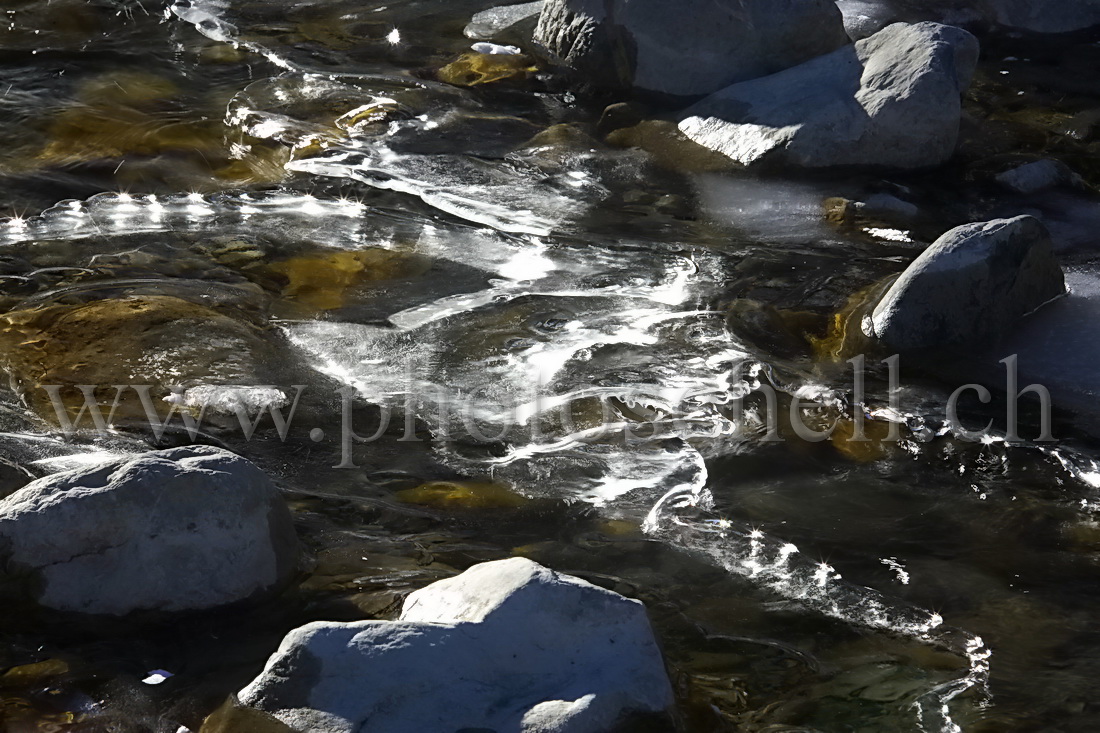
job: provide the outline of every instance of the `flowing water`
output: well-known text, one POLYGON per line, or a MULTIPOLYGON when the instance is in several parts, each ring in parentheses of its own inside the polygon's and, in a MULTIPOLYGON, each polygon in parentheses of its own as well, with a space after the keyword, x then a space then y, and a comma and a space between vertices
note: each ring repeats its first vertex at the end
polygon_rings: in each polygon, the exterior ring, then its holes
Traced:
MULTIPOLYGON (((595 124, 606 101, 574 97, 562 75, 525 56, 470 57, 464 26, 485 0, 328 1, 260 0, 9 0, 0 19, 0 207, 0 296, 3 360, 11 381, 0 396, 3 491, 53 471, 190 440, 226 445, 261 464, 288 493, 310 556, 297 586, 263 608, 177 619, 77 623, 8 603, 0 635, 0 710, 6 731, 198 731, 204 717, 254 676, 286 630, 312 619, 392 618, 406 592, 485 560, 521 555, 646 601, 668 660, 685 731, 1095 731, 1100 725, 1093 681, 1100 670, 1098 477, 1093 424, 1079 412, 1056 411, 1054 443, 1007 440, 1001 423, 981 440, 965 440, 947 423, 951 365, 900 365, 900 386, 891 393, 891 370, 872 349, 859 389, 852 365, 864 302, 944 229, 1007 204, 972 182, 983 167, 1037 152, 1073 157, 1093 176, 1091 123, 1100 93, 1084 80, 1096 54, 1039 46, 1028 60, 987 48, 957 162, 942 170, 886 179, 870 174, 757 178, 729 170, 656 134, 608 145, 595 124), (77 406, 75 385, 150 384, 155 402, 124 396, 108 429, 64 431, 44 384, 68 385, 62 401, 77 406), (839 215, 829 201, 878 191, 918 197, 925 213, 906 226, 839 215), (181 418, 151 431, 148 405, 206 416, 190 435, 181 418), (237 421, 273 405, 294 416, 287 427, 265 416, 251 433, 237 421), (805 428, 835 430, 828 440, 799 437, 805 428), (141 682, 155 669, 174 675, 157 685, 141 682), (853 442, 858 415, 871 439, 853 442)), ((1066 223, 1076 292, 1094 291, 1088 233, 1078 234, 1066 223)), ((1026 206, 1094 211, 1088 194, 1026 206)), ((972 403, 962 411, 967 424, 981 425, 1001 408, 972 403)), ((1025 409, 1023 434, 1038 435, 1038 418, 1025 409)), ((995 389, 1001 372, 979 374, 995 389)))

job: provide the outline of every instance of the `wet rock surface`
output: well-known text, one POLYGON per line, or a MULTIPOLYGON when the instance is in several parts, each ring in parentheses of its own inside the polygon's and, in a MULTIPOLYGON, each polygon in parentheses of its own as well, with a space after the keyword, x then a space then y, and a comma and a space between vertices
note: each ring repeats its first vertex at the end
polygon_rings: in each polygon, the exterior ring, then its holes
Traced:
POLYGON ((115 414, 120 418, 145 418, 148 406, 130 386, 148 385, 155 406, 174 389, 207 384, 249 384, 264 383, 273 346, 263 329, 239 316, 169 295, 136 295, 128 298, 99 300, 71 305, 62 304, 12 311, 0 318, 0 340, 4 345, 3 360, 16 388, 41 417, 52 422, 58 419, 48 388, 56 388, 62 404, 75 416, 85 403, 79 385, 91 385, 96 399, 109 408, 116 399, 115 385, 125 386, 115 414))
POLYGON ((36 602, 48 608, 84 614, 121 616, 135 612, 172 612, 205 610, 268 596, 285 586, 297 571, 298 545, 290 514, 277 489, 260 469, 245 459, 222 449, 198 446, 156 452, 38 479, 0 501, 0 541, 4 547, 7 581, 24 583, 36 602))
POLYGON ((979 345, 995 341, 1008 335, 1022 317, 1065 293, 1064 275, 1054 255, 1048 232, 1035 218, 1023 217, 962 226, 947 232, 914 261, 884 295, 865 325, 866 331, 892 348, 907 351, 962 344, 979 345))
POLYGON ((969 83, 978 57, 978 42, 968 33, 955 27, 924 23, 913 25, 895 24, 862 41, 783 72, 723 89, 684 111, 678 128, 694 141, 745 165, 790 165, 810 168, 859 165, 922 168, 942 163, 954 153, 961 111, 960 95, 969 83))
POLYGON ((847 42, 839 11, 831 0, 707 0, 693 4, 689 12, 671 3, 582 0, 551 0, 544 6, 533 40, 561 62, 578 72, 587 84, 608 88, 630 89, 672 97, 694 97, 710 93, 739 81, 764 76, 832 51, 847 42))
POLYGON ((517 558, 476 565, 459 576, 438 582, 409 595, 399 618, 394 622, 316 623, 292 631, 261 675, 239 694, 242 703, 270 713, 299 732, 312 733, 354 733, 474 729, 590 733, 611 731, 638 715, 661 718, 672 703, 671 689, 642 604, 523 559, 517 558))

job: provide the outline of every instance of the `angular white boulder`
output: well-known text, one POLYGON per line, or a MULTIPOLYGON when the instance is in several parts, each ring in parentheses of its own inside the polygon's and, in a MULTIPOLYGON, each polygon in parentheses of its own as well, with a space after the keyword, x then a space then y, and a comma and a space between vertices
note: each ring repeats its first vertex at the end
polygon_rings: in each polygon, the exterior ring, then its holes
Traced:
POLYGON ((688 138, 749 167, 767 162, 811 168, 856 165, 923 169, 946 161, 955 151, 961 115, 961 93, 968 86, 978 58, 978 43, 971 34, 958 28, 931 23, 894 24, 868 38, 798 66, 764 78, 735 84, 702 100, 684 112, 678 126, 688 138))
POLYGON ((866 334, 899 351, 913 351, 945 346, 979 346, 1008 336, 1022 317, 1066 293, 1065 279, 1053 251, 1047 230, 1032 216, 1022 216, 960 226, 941 236, 905 270, 883 297, 863 325, 866 334))
POLYGON ((412 733, 476 730, 522 733, 605 733, 635 714, 663 715, 674 703, 669 681, 643 605, 573 577, 558 574, 527 559, 516 558, 477 565, 456 577, 433 584, 408 596, 399 620, 350 623, 315 622, 290 632, 258 678, 238 694, 241 704, 263 710, 302 733, 412 733))
POLYGON ((848 42, 840 12, 831 0, 600 0, 547 0, 533 38, 554 59, 576 70, 584 81, 597 87, 633 89, 673 97, 699 97, 737 82, 767 75, 832 51, 848 42))
POLYGON ((298 545, 289 510, 271 480, 253 463, 229 451, 207 446, 194 446, 154 452, 40 478, 0 501, 0 550, 8 580, 25 581, 35 601, 44 606, 64 611, 121 616, 136 611, 172 612, 208 609, 251 599, 279 590, 297 571, 298 545))

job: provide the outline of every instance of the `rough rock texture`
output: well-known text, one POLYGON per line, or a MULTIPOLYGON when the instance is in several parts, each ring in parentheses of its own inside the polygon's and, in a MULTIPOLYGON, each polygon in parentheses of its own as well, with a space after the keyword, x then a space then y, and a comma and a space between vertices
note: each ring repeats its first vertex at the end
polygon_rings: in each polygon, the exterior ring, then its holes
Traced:
POLYGON ((974 36, 960 29, 930 22, 912 25, 894 24, 862 41, 778 74, 733 85, 704 99, 684 112, 678 127, 692 140, 746 165, 774 162, 811 168, 850 165, 922 168, 942 163, 953 154, 957 141, 961 112, 960 94, 968 85, 977 61, 978 45, 974 36))
POLYGON ((38 604, 54 609, 92 614, 124 615, 134 611, 179 611, 207 609, 243 601, 278 589, 296 573, 298 545, 290 514, 275 486, 257 466, 228 451, 204 445, 153 452, 92 467, 51 475, 32 482, 0 502, 0 546, 8 580, 25 579, 38 604))
POLYGON ((534 39, 552 57, 576 70, 584 81, 598 87, 626 88, 675 97, 700 97, 736 82, 764 76, 830 52, 848 42, 839 10, 831 0, 628 0, 548 0, 536 28, 534 39))
POLYGON ((631 713, 663 714, 672 704, 671 689, 643 605, 570 576, 560 575, 527 559, 517 558, 477 565, 459 576, 433 584, 408 596, 398 622, 312 623, 289 633, 260 676, 239 694, 241 703, 270 713, 297 730, 307 733, 414 733, 468 730, 533 733, 606 733, 631 713))
POLYGON ((1064 277, 1053 251, 1048 233, 1038 220, 1028 215, 957 227, 943 235, 909 266, 887 292, 863 325, 867 335, 877 338, 893 349, 906 351, 953 345, 979 345, 1005 337, 1023 316, 1066 292, 1064 277))
POLYGON ((1100 24, 1100 0, 836 0, 844 16, 844 25, 853 39, 863 38, 893 22, 933 21, 951 24, 975 24, 985 26, 995 25, 1037 33, 1061 33, 1086 29, 1100 24))

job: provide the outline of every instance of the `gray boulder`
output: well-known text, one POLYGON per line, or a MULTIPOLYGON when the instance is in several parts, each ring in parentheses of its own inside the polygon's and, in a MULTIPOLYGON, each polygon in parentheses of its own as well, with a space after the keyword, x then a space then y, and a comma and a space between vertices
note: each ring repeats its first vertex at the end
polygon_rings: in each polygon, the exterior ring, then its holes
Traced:
POLYGON ((1061 186, 1072 187, 1084 186, 1084 181, 1065 164, 1054 159, 1042 159, 1010 169, 996 176, 996 180, 1005 187, 1019 193, 1030 194, 1061 186))
POLYGON ((845 27, 852 40, 861 40, 896 22, 915 23, 925 21, 930 21, 959 26, 968 26, 984 23, 988 14, 984 6, 985 0, 835 0, 842 13, 845 27))
POLYGON ((543 7, 543 0, 519 4, 498 6, 476 13, 464 30, 464 35, 469 38, 488 41, 501 38, 514 31, 519 26, 528 22, 533 26, 543 7))
POLYGON ((556 573, 529 560, 517 558, 477 565, 457 577, 438 582, 408 596, 398 622, 312 623, 290 632, 259 677, 239 693, 241 704, 265 711, 302 733, 412 733, 486 730, 514 733, 606 733, 633 714, 664 715, 672 704, 671 688, 643 604, 577 579, 556 573))
POLYGON ((863 38, 893 22, 935 21, 950 24, 995 25, 1017 30, 1048 34, 1083 30, 1100 24, 1100 0, 835 0, 844 15, 844 25, 853 39, 863 38))
POLYGON ((258 467, 233 453, 215 447, 197 446, 164 450, 40 478, 0 501, 0 552, 8 581, 24 581, 38 604, 54 609, 92 614, 123 615, 136 611, 182 611, 207 609, 243 601, 280 589, 296 572, 298 545, 290 514, 276 487, 258 467))
POLYGON ((967 88, 978 58, 978 43, 972 35, 958 28, 931 23, 894 24, 868 38, 798 66, 764 78, 736 84, 707 97, 683 113, 678 128, 692 140, 747 166, 768 162, 812 168, 852 165, 922 168, 945 162, 955 151, 961 115, 960 93, 967 88))
POLYGON ((586 82, 598 87, 633 89, 673 97, 700 97, 739 81, 761 77, 801 63, 848 43, 840 12, 831 0, 582 0, 547 0, 533 38, 551 57, 579 72, 586 82))
POLYGON ((1086 29, 1100 24, 1100 0, 985 0, 987 16, 991 22, 1016 29, 1048 34, 1068 32, 1086 29))
POLYGON ((1066 293, 1065 278, 1054 254, 1047 231, 1038 220, 1029 215, 959 226, 940 237, 903 272, 862 325, 866 334, 901 352, 953 345, 976 346, 1006 337, 1022 317, 1066 293))

